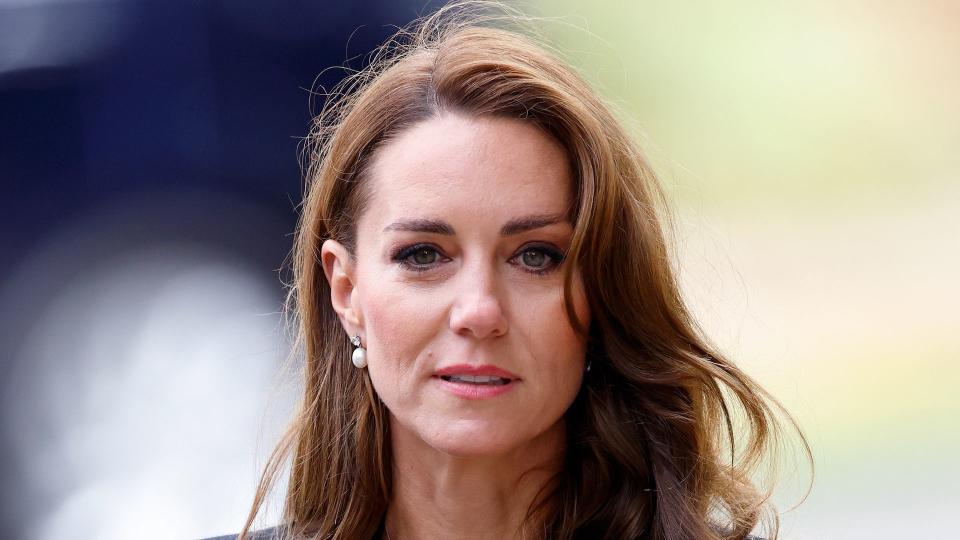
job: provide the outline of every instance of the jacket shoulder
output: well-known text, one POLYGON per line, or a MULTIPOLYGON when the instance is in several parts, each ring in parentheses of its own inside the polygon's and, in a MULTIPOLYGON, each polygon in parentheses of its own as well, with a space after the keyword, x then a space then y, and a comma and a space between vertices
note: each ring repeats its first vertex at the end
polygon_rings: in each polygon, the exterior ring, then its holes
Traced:
MULTIPOLYGON (((253 531, 247 535, 247 539, 252 540, 280 540, 282 531, 281 527, 273 527, 256 531, 253 531)), ((227 534, 229 535, 224 535, 206 538, 201 540, 238 540, 238 534, 227 534)))

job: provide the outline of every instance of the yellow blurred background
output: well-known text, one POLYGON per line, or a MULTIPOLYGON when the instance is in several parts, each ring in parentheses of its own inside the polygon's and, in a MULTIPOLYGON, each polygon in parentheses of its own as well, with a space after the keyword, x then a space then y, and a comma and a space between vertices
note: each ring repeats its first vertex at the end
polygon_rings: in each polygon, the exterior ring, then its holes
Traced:
MULTIPOLYGON (((783 539, 957 538, 948 518, 960 507, 960 422, 960 315, 960 109, 960 2, 689 2, 607 1, 593 5, 565 0, 540 0, 531 12, 545 18, 541 29, 615 105, 640 136, 674 203, 680 269, 690 303, 715 341, 772 391, 799 420, 815 452, 814 490, 801 506, 783 515, 783 539)), ((787 473, 776 501, 784 511, 803 495, 807 471, 798 457, 799 469, 787 473)))

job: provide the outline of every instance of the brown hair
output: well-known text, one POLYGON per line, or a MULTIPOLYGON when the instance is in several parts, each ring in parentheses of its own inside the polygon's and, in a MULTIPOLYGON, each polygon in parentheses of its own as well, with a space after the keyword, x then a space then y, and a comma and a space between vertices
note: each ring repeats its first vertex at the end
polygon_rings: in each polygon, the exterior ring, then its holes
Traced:
MULTIPOLYGON (((337 239, 353 254, 356 222, 364 207, 364 184, 370 159, 380 146, 410 126, 448 110, 472 116, 500 116, 527 120, 558 140, 568 151, 575 177, 574 236, 567 257, 565 288, 568 315, 576 328, 588 334, 588 358, 593 365, 566 417, 568 440, 565 466, 527 514, 547 538, 742 539, 763 517, 773 538, 779 521, 767 498, 750 480, 765 458, 774 454, 781 431, 780 414, 795 428, 793 420, 769 394, 706 341, 681 299, 663 227, 669 220, 658 181, 644 157, 601 99, 569 67, 524 33, 498 28, 495 23, 522 19, 507 7, 505 16, 485 16, 486 2, 463 2, 444 8, 395 35, 364 70, 346 79, 323 107, 307 140, 307 188, 294 251, 288 308, 295 311, 298 347, 303 353, 304 394, 295 419, 268 461, 242 536, 246 535, 287 457, 292 459, 283 517, 288 535, 336 539, 370 539, 377 533, 391 494, 391 458, 387 412, 365 372, 351 366, 349 341, 330 303, 330 290, 318 257, 324 239, 337 239), (574 268, 580 269, 593 316, 588 327, 576 319, 569 300, 574 268)), ((799 435, 811 463, 809 446, 799 435)))

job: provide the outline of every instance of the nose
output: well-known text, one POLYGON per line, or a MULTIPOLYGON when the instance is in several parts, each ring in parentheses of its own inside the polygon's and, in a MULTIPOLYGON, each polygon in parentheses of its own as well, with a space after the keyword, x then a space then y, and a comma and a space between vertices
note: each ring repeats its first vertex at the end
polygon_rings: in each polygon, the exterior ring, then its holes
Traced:
POLYGON ((470 336, 479 339, 501 336, 507 333, 509 327, 498 290, 498 286, 492 269, 471 269, 463 268, 457 297, 450 314, 450 328, 459 335, 470 336))

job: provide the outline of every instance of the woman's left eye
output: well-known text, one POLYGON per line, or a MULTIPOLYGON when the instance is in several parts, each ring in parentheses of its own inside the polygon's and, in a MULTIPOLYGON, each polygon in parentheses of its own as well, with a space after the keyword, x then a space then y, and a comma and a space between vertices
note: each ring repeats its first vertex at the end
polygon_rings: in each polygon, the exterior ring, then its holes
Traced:
POLYGON ((539 274, 543 274, 552 270, 559 266, 564 258, 563 254, 558 250, 544 246, 532 246, 525 249, 512 259, 517 261, 517 264, 524 268, 528 272, 539 274))
POLYGON ((527 266, 535 268, 543 268, 549 261, 547 256, 543 251, 535 250, 529 250, 521 253, 521 258, 524 264, 527 266))

